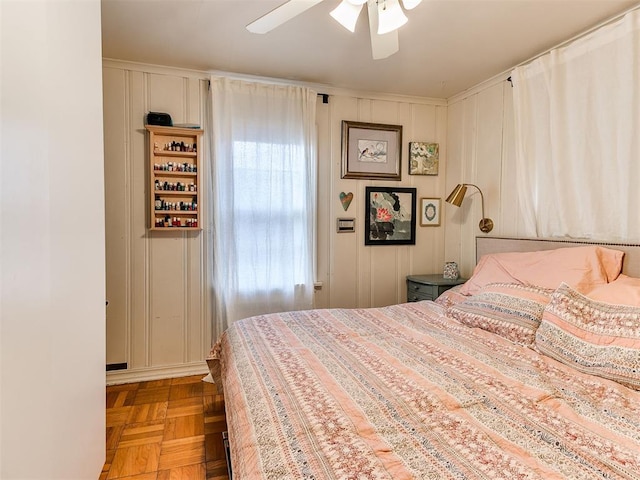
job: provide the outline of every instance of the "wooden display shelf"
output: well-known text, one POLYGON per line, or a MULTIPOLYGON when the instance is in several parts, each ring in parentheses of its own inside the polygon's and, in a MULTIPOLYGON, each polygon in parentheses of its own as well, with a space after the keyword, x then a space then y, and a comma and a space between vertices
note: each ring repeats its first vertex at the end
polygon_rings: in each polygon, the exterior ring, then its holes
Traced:
POLYGON ((156 178, 165 177, 197 177, 200 172, 191 172, 173 171, 153 170, 153 174, 156 178))
POLYGON ((184 227, 186 226, 175 227, 171 226, 173 227, 153 227, 148 230, 157 231, 200 231, 203 230, 199 227, 184 227))
POLYGON ((154 213, 159 216, 160 215, 164 214, 164 216, 168 216, 189 215, 197 215, 199 211, 195 210, 155 210, 154 213))
POLYGON ((154 190, 154 194, 156 195, 160 195, 164 196, 168 195, 187 196, 197 196, 199 192, 195 191, 188 191, 166 190, 154 190))
POLYGON ((156 231, 197 231, 202 229, 200 210, 156 209, 156 202, 173 206, 186 203, 197 207, 201 207, 201 198, 200 173, 202 165, 201 158, 201 149, 203 130, 186 128, 151 126, 147 125, 149 143, 149 181, 150 189, 149 200, 150 222, 149 229, 156 231), (156 181, 162 184, 167 183, 186 183, 195 185, 195 191, 183 190, 156 190, 156 181), (167 219, 180 222, 181 226, 160 225, 156 223, 167 219), (190 149, 181 151, 165 149, 167 145, 173 145, 190 149), (184 166, 188 169, 192 168, 196 171, 180 170, 158 169, 157 166, 168 168, 179 168, 184 166), (195 222, 197 226, 186 226, 187 222, 195 222), (175 180, 182 178, 186 180, 175 180))
POLYGON ((154 149, 153 153, 156 157, 160 156, 161 157, 197 157, 197 152, 185 151, 178 151, 164 150, 160 149, 156 150, 154 149))

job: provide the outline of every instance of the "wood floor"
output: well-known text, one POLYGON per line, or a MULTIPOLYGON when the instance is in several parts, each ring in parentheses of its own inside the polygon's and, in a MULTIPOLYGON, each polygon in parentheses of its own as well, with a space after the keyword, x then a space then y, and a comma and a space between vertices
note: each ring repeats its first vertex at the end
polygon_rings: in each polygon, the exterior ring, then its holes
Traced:
POLYGON ((202 381, 203 375, 111 386, 106 389, 106 461, 99 480, 123 479, 128 480, 228 480, 226 460, 221 433, 226 430, 223 396, 218 394, 213 384, 202 381))

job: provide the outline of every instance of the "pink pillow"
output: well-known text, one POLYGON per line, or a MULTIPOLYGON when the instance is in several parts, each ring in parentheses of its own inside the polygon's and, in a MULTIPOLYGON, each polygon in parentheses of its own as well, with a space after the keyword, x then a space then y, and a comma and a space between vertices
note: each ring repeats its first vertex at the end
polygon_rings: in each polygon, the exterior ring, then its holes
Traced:
POLYGON ((586 294, 591 299, 612 304, 628 305, 635 306, 640 306, 640 278, 630 277, 621 273, 618 278, 612 282, 604 285, 597 286, 586 294))
POLYGON ((541 322, 535 337, 535 350, 583 372, 616 381, 636 390, 640 390, 640 308, 636 306, 610 304, 593 300, 576 291, 566 284, 562 284, 553 294, 550 302, 544 310, 541 322))
POLYGON ((512 283, 537 286, 545 288, 554 289, 564 282, 581 292, 588 292, 598 286, 615 280, 621 272, 624 252, 593 245, 591 246, 571 247, 552 250, 529 252, 513 252, 484 255, 475 267, 472 277, 464 284, 460 293, 467 295, 475 294, 483 287, 491 283, 512 283))
POLYGON ((553 290, 517 284, 489 284, 478 293, 468 297, 462 302, 449 306, 447 310, 448 315, 466 325, 470 327, 476 327, 504 337, 516 343, 526 346, 534 345, 535 333, 541 321, 545 307, 549 303, 553 290))

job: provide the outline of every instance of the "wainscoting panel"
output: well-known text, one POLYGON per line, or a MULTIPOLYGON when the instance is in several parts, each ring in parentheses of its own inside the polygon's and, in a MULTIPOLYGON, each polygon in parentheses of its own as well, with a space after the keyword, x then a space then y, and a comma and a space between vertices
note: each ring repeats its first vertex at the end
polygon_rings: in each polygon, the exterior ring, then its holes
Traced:
MULTIPOLYGON (((128 135, 127 143, 130 160, 129 177, 124 189, 130 199, 129 208, 129 230, 131 287, 128 293, 131 297, 130 328, 131 336, 128 354, 131 359, 129 363, 131 369, 146 368, 151 365, 150 356, 150 320, 152 300, 151 293, 151 266, 148 258, 152 249, 150 240, 147 236, 148 218, 148 174, 147 145, 144 128, 144 117, 148 110, 148 75, 142 71, 130 70, 130 87, 128 96, 125 100, 130 107, 125 122, 128 135)), ((110 237, 107 233, 107 244, 110 237)), ((105 163, 110 160, 105 157, 105 163)))
POLYGON ((103 72, 105 116, 105 152, 107 276, 107 295, 110 303, 107 312, 107 363, 128 363, 128 370, 107 374, 108 381, 116 382, 131 379, 162 376, 163 371, 174 372, 183 367, 192 372, 194 363, 200 370, 211 345, 211 329, 204 315, 208 308, 204 285, 204 232, 149 232, 148 227, 148 149, 144 125, 147 111, 169 112, 174 123, 201 123, 207 92, 206 75, 143 66, 121 62, 105 61, 103 72))
POLYGON ((109 134, 104 143, 105 153, 105 179, 105 231, 109 239, 106 243, 106 258, 110 260, 106 264, 106 296, 108 303, 107 307, 106 328, 108 333, 107 350, 107 364, 125 363, 127 357, 127 351, 129 315, 129 297, 128 293, 130 285, 129 252, 127 240, 129 236, 128 228, 129 204, 121 186, 127 184, 128 158, 126 147, 127 132, 123 120, 127 114, 125 102, 128 73, 120 69, 103 68, 104 103, 103 108, 105 130, 109 124, 109 134))
MULTIPOLYGON (((320 279, 330 284, 329 305, 344 308, 383 306, 406 301, 406 276, 413 273, 436 273, 442 270, 444 263, 444 221, 440 227, 421 227, 417 221, 415 246, 364 246, 365 187, 370 186, 416 187, 417 191, 417 202, 422 197, 441 198, 444 209, 445 166, 447 161, 446 137, 447 111, 442 101, 419 99, 380 99, 336 94, 330 98, 330 137, 325 140, 331 142, 331 183, 329 199, 320 199, 329 202, 330 220, 332 235, 329 254, 330 274, 328 279, 320 279), (401 181, 341 179, 341 124, 342 120, 403 125, 401 181), (440 146, 440 170, 438 176, 408 175, 409 145, 411 141, 437 142, 440 146), (335 233, 335 220, 342 216, 356 218, 356 233, 335 233), (354 198, 347 213, 343 210, 338 198, 341 192, 353 192, 354 198)), ((328 164, 321 163, 321 168, 328 164)))
MULTIPOLYGON (((520 236, 523 230, 518 213, 518 201, 514 165, 515 155, 513 121, 513 96, 511 84, 504 78, 497 78, 478 87, 473 91, 450 99, 448 110, 449 120, 447 129, 448 161, 446 165, 447 191, 451 191, 457 183, 474 183, 482 189, 485 197, 485 215, 494 221, 494 228, 488 236, 520 236)), ((447 206, 445 252, 447 260, 457 261, 460 265, 462 275, 468 277, 472 272, 475 265, 475 237, 485 235, 477 228, 481 215, 481 198, 475 189, 470 188, 460 209, 451 206, 447 206)))
POLYGON ((189 292, 185 281, 186 269, 185 254, 186 244, 183 232, 149 232, 151 235, 149 260, 150 266, 150 317, 149 321, 150 337, 150 365, 169 365, 183 363, 185 354, 185 339, 186 303, 189 292))

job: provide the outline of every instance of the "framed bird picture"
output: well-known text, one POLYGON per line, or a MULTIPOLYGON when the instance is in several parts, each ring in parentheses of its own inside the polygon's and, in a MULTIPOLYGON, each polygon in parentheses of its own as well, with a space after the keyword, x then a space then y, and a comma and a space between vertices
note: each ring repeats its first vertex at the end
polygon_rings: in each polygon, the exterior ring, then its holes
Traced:
POLYGON ((401 166, 402 126, 356 122, 350 121, 342 121, 342 178, 353 179, 401 180, 401 166))

